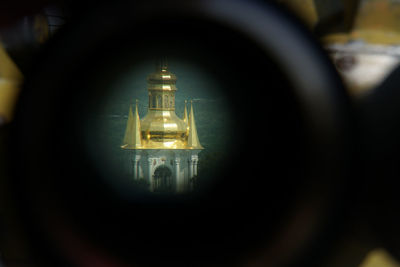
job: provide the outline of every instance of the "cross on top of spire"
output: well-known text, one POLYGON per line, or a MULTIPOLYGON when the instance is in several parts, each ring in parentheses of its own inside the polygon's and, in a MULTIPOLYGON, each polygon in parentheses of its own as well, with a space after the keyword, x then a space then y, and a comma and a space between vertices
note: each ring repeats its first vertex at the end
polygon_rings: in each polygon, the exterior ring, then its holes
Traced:
POLYGON ((156 65, 156 69, 157 71, 161 71, 163 72, 167 71, 168 65, 168 64, 167 60, 165 56, 160 57, 157 61, 156 65))

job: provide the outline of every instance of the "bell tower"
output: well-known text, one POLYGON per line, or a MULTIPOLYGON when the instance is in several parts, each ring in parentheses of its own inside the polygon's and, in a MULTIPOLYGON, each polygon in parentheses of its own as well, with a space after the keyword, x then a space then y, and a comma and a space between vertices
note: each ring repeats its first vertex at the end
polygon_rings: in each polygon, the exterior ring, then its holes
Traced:
POLYGON ((123 141, 122 148, 127 156, 125 162, 128 167, 128 171, 134 180, 147 184, 149 191, 154 192, 182 193, 191 191, 193 189, 197 175, 198 155, 203 148, 200 143, 197 133, 192 102, 190 108, 189 117, 187 117, 187 107, 185 102, 184 118, 182 119, 177 116, 175 112, 175 98, 177 77, 173 73, 169 72, 166 60, 161 60, 156 65, 156 70, 147 76, 148 90, 148 111, 145 117, 140 120, 138 112, 138 102, 136 102, 135 111, 130 107, 125 135, 123 141))
POLYGON ((156 72, 152 73, 147 77, 149 96, 149 110, 175 110, 175 93, 177 89, 175 85, 177 80, 175 75, 171 73, 167 70, 168 66, 167 65, 166 60, 162 60, 157 63, 156 68, 156 72))

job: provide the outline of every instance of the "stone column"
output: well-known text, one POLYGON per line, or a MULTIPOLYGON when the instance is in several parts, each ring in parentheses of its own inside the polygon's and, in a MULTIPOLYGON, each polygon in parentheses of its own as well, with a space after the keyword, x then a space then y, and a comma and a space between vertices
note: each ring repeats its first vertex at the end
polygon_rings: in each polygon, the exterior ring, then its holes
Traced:
POLYGON ((190 180, 193 176, 193 161, 190 157, 189 162, 189 178, 190 180))
POLYGON ((192 157, 189 160, 189 176, 187 182, 187 186, 186 190, 187 190, 191 191, 193 188, 193 183, 192 179, 194 175, 194 161, 192 157))
POLYGON ((148 179, 149 187, 149 191, 152 192, 154 191, 154 184, 152 170, 152 164, 153 160, 152 158, 148 158, 148 179))
POLYGON ((139 155, 135 155, 134 161, 133 165, 134 163, 134 180, 138 180, 139 177, 138 172, 138 165, 140 158, 140 156, 139 155))
POLYGON ((195 183, 194 179, 196 179, 197 173, 197 167, 198 159, 197 155, 192 155, 189 162, 190 162, 189 166, 190 170, 189 181, 189 186, 190 190, 193 190, 194 188, 194 183, 195 183))
POLYGON ((194 164, 193 168, 194 172, 194 174, 192 180, 191 186, 191 190, 193 190, 197 182, 197 177, 198 171, 197 173, 198 162, 198 158, 196 157, 197 158, 193 160, 194 164))
POLYGON ((134 159, 133 162, 133 172, 134 180, 137 180, 137 163, 138 163, 136 159, 134 159))
POLYGON ((194 172, 194 176, 197 176, 197 171, 198 161, 196 158, 194 161, 194 167, 193 168, 194 172))
POLYGON ((129 152, 125 152, 123 156, 124 168, 124 169, 129 177, 134 176, 133 165, 134 167, 134 155, 130 150, 129 152))
POLYGON ((178 192, 182 192, 182 184, 183 182, 181 178, 180 171, 180 158, 175 158, 175 175, 176 187, 175 191, 178 192))

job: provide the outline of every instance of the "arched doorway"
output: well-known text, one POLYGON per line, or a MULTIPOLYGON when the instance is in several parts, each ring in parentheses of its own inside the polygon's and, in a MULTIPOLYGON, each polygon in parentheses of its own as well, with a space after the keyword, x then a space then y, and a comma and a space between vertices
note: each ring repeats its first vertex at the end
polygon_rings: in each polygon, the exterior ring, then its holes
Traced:
POLYGON ((173 192, 173 185, 172 174, 171 170, 167 167, 163 165, 164 166, 161 166, 157 167, 154 173, 154 192, 173 192))

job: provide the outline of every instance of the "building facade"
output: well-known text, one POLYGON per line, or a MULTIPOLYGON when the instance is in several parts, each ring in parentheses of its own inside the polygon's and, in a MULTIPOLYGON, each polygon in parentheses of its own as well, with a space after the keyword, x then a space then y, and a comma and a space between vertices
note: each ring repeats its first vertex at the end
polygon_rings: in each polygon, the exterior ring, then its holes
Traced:
POLYGON ((134 180, 144 182, 148 187, 149 191, 154 192, 184 193, 193 190, 196 182, 198 162, 198 154, 203 148, 200 143, 197 133, 192 102, 188 116, 186 101, 185 102, 184 116, 181 120, 175 113, 175 94, 177 90, 176 85, 177 77, 167 70, 167 63, 161 62, 157 66, 156 71, 147 76, 149 101, 148 110, 146 116, 142 119, 139 118, 137 103, 134 110, 130 107, 124 139, 121 147, 126 155, 126 162, 128 171, 134 180))

